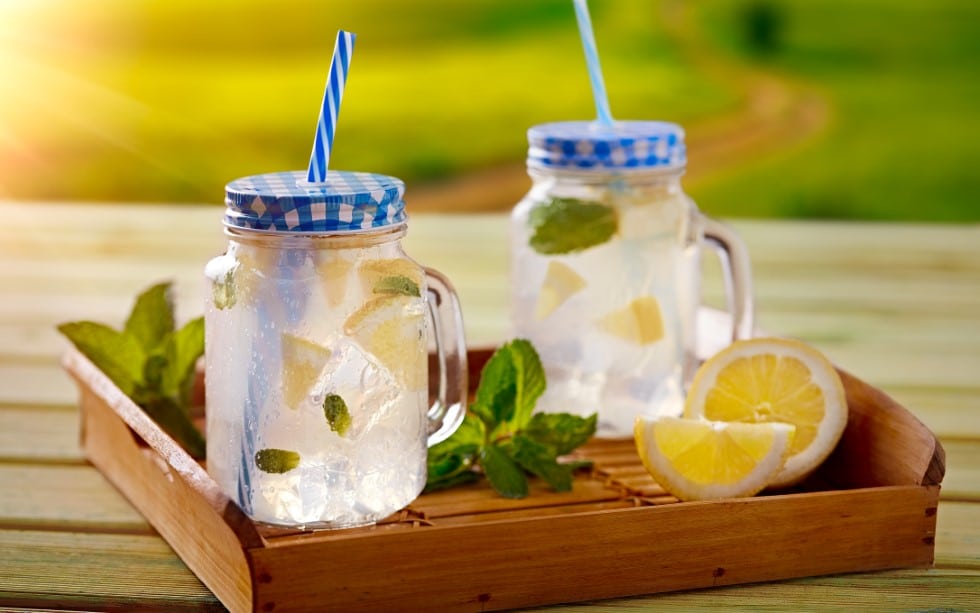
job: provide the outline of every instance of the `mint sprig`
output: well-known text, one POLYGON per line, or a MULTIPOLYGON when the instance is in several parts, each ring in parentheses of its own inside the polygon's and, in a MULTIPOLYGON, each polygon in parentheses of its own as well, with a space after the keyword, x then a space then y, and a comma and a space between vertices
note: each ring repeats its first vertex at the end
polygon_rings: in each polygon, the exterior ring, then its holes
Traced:
POLYGON ((196 362, 204 351, 204 318, 196 318, 176 330, 170 283, 160 283, 149 288, 138 296, 122 331, 95 322, 83 321, 60 324, 57 329, 63 334, 128 396, 195 458, 203 459, 205 455, 205 439, 190 419, 190 401, 196 362))
POLYGON ((530 247, 540 254, 549 255, 567 254, 582 251, 609 241, 618 232, 618 218, 614 208, 601 203, 567 198, 555 198, 550 201, 535 208, 530 212, 528 221, 532 234, 529 241, 530 247))
POLYGON ((429 450, 427 492, 434 491, 477 480, 482 472, 499 495, 510 498, 524 498, 529 492, 528 475, 538 476, 557 491, 569 491, 572 486, 574 465, 558 463, 558 457, 567 454, 588 440, 595 433, 597 418, 595 414, 585 418, 565 413, 534 414, 533 410, 546 385, 545 375, 538 355, 531 343, 523 339, 516 339, 500 347, 484 366, 474 402, 470 406, 462 424, 452 436, 429 450))

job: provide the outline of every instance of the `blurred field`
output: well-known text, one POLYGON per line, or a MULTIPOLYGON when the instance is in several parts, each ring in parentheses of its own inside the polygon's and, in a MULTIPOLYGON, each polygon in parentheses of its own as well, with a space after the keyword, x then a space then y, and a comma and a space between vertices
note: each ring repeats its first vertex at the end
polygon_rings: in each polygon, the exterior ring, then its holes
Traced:
MULTIPOLYGON (((538 122, 592 117, 590 93, 570 0, 281 1, 103 0, 0 0, 0 198, 116 201, 220 202, 226 181, 252 173, 306 167, 335 31, 342 26, 359 34, 330 167, 386 172, 406 179, 420 206, 445 210, 508 209, 524 184, 525 128, 538 122)), ((613 111, 618 118, 665 118, 683 123, 691 136, 689 190, 709 213, 728 216, 876 218, 977 221, 980 174, 975 171, 980 130, 976 101, 980 82, 980 4, 964 0, 939 0, 928 3, 845 0, 718 0, 708 3, 638 0, 592 0, 591 7, 613 111)))

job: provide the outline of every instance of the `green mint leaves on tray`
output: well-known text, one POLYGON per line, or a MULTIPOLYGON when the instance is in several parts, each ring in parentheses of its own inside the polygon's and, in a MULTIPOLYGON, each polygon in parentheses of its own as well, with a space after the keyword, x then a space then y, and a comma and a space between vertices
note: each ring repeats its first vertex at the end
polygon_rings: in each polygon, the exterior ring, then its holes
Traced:
POLYGON ((497 493, 508 498, 523 498, 529 494, 528 474, 541 478, 557 491, 570 491, 576 465, 558 463, 558 457, 567 454, 587 441, 595 433, 597 415, 585 418, 565 413, 532 413, 536 403, 546 387, 545 375, 538 355, 531 343, 522 339, 516 339, 500 347, 484 366, 479 387, 462 424, 453 436, 429 449, 427 493, 480 479, 479 467, 497 493))
POLYGON ((529 223, 532 233, 529 243, 532 249, 541 254, 548 255, 558 255, 582 251, 609 241, 618 230, 618 219, 614 208, 600 203, 566 198, 554 198, 549 202, 532 209, 529 216, 529 223))
POLYGON ((59 325, 57 329, 72 342, 76 348, 108 376, 119 389, 145 410, 148 415, 195 458, 203 459, 205 455, 205 439, 190 419, 190 400, 197 359, 204 353, 204 320, 200 317, 190 321, 182 328, 176 330, 170 283, 160 283, 146 290, 138 296, 123 329, 119 331, 103 324, 89 321, 72 322, 59 325))

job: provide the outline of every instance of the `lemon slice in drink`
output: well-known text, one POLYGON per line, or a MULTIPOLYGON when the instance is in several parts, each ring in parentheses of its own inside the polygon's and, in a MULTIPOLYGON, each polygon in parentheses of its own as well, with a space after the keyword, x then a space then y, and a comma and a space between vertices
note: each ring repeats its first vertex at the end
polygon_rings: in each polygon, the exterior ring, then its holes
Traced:
POLYGON ((762 338, 735 342, 704 363, 695 375, 686 401, 685 416, 732 422, 778 422, 794 424, 796 431, 788 460, 771 485, 786 486, 802 480, 827 458, 841 437, 847 422, 847 403, 842 383, 832 364, 818 351, 801 342, 787 339, 762 338))
POLYGON ((341 255, 329 252, 324 253, 316 265, 317 274, 322 283, 328 304, 333 307, 339 305, 345 298, 348 284, 348 280, 353 264, 351 260, 341 255))
POLYGON ((794 431, 792 425, 769 422, 760 424, 716 422, 663 416, 654 418, 640 417, 636 419, 634 434, 638 452, 647 470, 664 489, 682 501, 752 496, 762 490, 781 469, 788 455, 794 431))
POLYGON ((664 327, 659 303, 654 296, 644 296, 634 300, 624 308, 609 313, 596 322, 599 329, 609 334, 640 345, 645 345, 653 343, 662 339, 664 335, 664 327))
POLYGON ((586 285, 585 279, 570 267, 558 261, 551 261, 548 266, 544 281, 541 287, 536 305, 535 318, 539 321, 546 318, 573 295, 583 289, 586 285))
MULTIPOLYGON (((422 269, 412 260, 397 258, 389 259, 374 259, 364 261, 359 268, 359 275, 367 293, 391 293, 390 288, 386 286, 386 282, 399 278, 407 281, 419 288, 423 286, 422 269)), ((413 295, 420 295, 417 291, 413 295)))
POLYGON ((409 390, 418 390, 426 387, 425 369, 418 367, 427 360, 425 341, 423 330, 423 303, 419 298, 398 294, 385 294, 369 300, 345 321, 344 330, 347 335, 353 338, 395 376, 397 380, 409 390))
POLYGON ((311 390, 331 355, 331 350, 307 339, 284 332, 281 336, 282 368, 282 390, 284 403, 290 408, 295 409, 309 396, 311 390))

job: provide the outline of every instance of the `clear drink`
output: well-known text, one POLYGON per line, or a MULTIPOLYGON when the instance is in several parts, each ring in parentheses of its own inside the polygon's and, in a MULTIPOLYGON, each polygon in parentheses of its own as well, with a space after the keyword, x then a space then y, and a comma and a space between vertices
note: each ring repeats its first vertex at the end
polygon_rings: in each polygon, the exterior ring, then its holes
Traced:
POLYGON ((400 244, 404 223, 368 232, 301 233, 257 232, 228 225, 229 249, 209 263, 204 271, 210 286, 206 307, 206 364, 208 469, 219 485, 254 520, 275 525, 309 528, 339 528, 375 522, 400 509, 419 494, 425 485, 429 400, 427 339, 429 334, 428 277, 424 269, 405 255, 400 244))
POLYGON ((538 410, 586 415, 598 412, 597 436, 631 437, 637 415, 679 415, 683 407, 685 386, 696 365, 696 321, 700 298, 700 252, 705 239, 721 242, 730 283, 734 288, 739 334, 752 328, 747 276, 732 276, 730 263, 747 271, 747 255, 735 236, 701 214, 679 184, 684 167, 683 131, 677 125, 659 122, 622 122, 604 130, 583 121, 540 125, 530 129, 528 166, 533 188, 513 211, 511 229, 511 322, 516 335, 530 339, 538 349, 548 380, 548 388, 538 404, 538 410))

